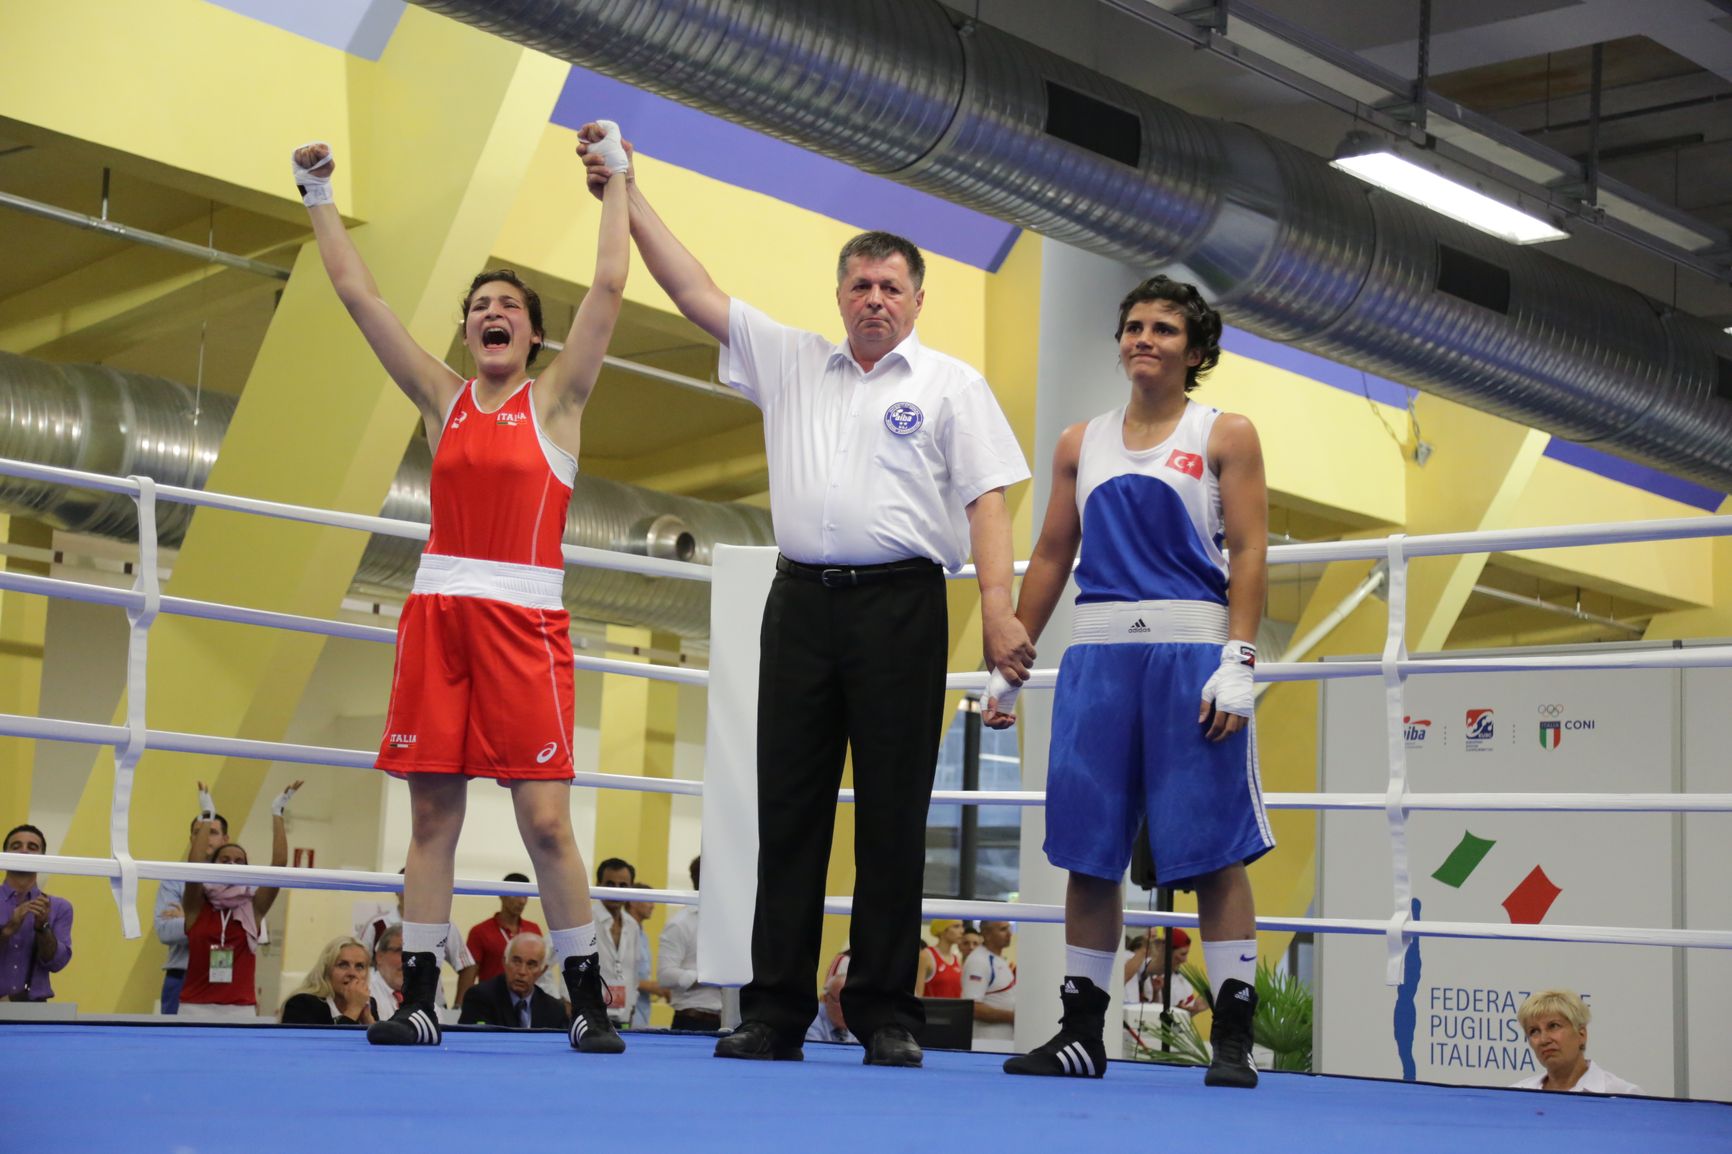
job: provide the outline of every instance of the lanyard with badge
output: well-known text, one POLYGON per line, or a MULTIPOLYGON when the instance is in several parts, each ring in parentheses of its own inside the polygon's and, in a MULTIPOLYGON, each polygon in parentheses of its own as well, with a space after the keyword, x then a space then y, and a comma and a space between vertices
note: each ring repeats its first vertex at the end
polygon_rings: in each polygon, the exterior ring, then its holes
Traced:
POLYGON ((209 981, 213 984, 222 984, 231 983, 234 979, 234 967, 235 949, 223 947, 226 940, 226 930, 232 916, 232 911, 222 909, 219 913, 220 923, 218 944, 211 949, 209 960, 209 981))

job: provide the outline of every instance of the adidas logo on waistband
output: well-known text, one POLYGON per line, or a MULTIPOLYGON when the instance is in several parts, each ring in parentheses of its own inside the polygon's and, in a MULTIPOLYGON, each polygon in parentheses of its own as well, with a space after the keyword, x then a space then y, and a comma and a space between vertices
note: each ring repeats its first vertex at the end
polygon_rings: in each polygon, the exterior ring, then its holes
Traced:
POLYGON ((1141 633, 1150 633, 1151 631, 1143 619, 1140 617, 1128 628, 1127 632, 1132 634, 1141 633))

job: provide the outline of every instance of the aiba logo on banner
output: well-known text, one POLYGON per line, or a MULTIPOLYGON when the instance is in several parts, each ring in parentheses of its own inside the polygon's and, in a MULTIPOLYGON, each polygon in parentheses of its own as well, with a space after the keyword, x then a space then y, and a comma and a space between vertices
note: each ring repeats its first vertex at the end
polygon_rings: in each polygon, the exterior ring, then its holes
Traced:
POLYGON ((1404 716, 1403 720, 1405 744, 1406 748, 1417 748, 1423 746, 1429 734, 1432 721, 1428 719, 1417 719, 1410 716, 1404 716))
POLYGON ((1466 748, 1470 751, 1483 751, 1493 748, 1494 729, 1494 710, 1489 708, 1467 709, 1465 716, 1466 738, 1466 748))

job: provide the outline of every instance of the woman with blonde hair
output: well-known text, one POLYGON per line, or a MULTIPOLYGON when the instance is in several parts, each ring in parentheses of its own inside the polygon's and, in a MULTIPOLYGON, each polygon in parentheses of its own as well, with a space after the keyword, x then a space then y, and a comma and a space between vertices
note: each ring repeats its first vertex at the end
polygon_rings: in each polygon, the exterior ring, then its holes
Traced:
POLYGON ((1572 991, 1552 989, 1532 993, 1518 1009, 1518 1017, 1528 1042, 1542 1071, 1516 1083, 1514 1088, 1601 1094, 1640 1094, 1639 1088, 1593 1063, 1586 1055, 1589 1011, 1582 999, 1572 991))
POLYGON ((368 949, 355 938, 343 936, 328 941, 300 986, 284 1003, 278 1019, 284 1024, 330 1025, 370 1025, 377 1019, 369 994, 370 969, 368 949))

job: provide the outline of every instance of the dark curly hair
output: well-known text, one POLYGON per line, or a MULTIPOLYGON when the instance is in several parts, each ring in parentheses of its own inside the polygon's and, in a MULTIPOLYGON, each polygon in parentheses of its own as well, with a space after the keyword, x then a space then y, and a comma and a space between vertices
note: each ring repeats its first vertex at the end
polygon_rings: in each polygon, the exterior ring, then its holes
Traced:
MULTIPOLYGON (((545 335, 542 304, 539 294, 525 283, 514 270, 507 268, 482 271, 474 277, 463 299, 461 317, 466 318, 471 304, 478 289, 489 282, 501 282, 510 284, 522 294, 533 329, 538 338, 532 346, 525 367, 533 366, 542 348, 545 335)), ((460 320, 460 340, 463 332, 464 321, 460 320)))
POLYGON ((1207 303, 1195 285, 1174 280, 1164 275, 1158 275, 1144 281, 1127 293, 1120 303, 1115 339, 1122 337, 1129 311, 1138 304, 1153 301, 1169 303, 1182 313, 1186 321, 1187 350, 1200 350, 1201 358, 1198 364, 1187 368, 1185 389, 1187 393, 1198 387, 1199 379, 1215 367, 1221 356, 1220 341, 1223 326, 1219 312, 1207 303))

